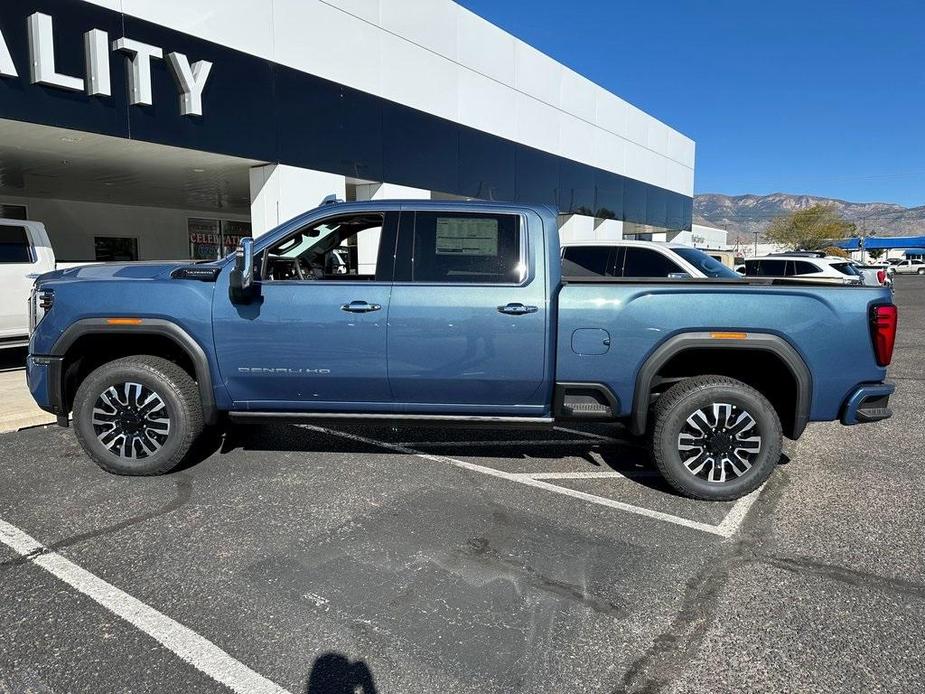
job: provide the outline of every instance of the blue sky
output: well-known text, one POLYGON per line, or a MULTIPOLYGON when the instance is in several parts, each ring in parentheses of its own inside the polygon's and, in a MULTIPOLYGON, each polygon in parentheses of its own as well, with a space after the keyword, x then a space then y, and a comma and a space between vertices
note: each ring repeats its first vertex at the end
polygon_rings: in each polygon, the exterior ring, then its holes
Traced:
POLYGON ((925 206, 925 3, 920 0, 770 0, 570 0, 460 0, 462 4, 697 141, 696 192, 747 193, 806 193, 860 201, 882 201, 925 206))

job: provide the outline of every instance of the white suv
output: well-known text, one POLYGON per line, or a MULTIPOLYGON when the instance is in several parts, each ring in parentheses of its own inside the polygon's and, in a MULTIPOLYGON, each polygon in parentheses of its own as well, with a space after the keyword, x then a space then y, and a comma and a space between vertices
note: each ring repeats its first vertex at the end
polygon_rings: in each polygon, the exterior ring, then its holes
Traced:
POLYGON ((850 261, 842 258, 802 256, 769 256, 745 259, 744 271, 745 277, 762 277, 785 278, 796 280, 817 281, 848 285, 863 285, 863 277, 850 261))
POLYGON ((740 275, 719 261, 700 250, 681 244, 643 241, 616 240, 604 241, 567 242, 562 244, 562 276, 567 277, 646 278, 668 278, 672 279, 695 278, 710 278, 741 279, 740 275))

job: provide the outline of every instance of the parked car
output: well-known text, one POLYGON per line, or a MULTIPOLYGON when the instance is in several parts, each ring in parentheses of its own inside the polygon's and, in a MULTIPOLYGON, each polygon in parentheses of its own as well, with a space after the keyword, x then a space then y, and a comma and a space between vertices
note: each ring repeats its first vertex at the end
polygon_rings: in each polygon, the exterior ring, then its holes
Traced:
POLYGON ((35 278, 39 275, 55 269, 55 257, 44 225, 39 222, 8 219, 0 219, 0 289, 2 296, 0 303, 0 349, 27 346, 29 336, 29 315, 27 304, 35 278))
POLYGON ((568 277, 670 278, 675 279, 712 277, 716 278, 739 279, 739 275, 720 261, 700 250, 682 244, 626 240, 570 242, 562 244, 562 275, 568 277))
POLYGON ((895 264, 894 271, 897 274, 912 274, 925 275, 925 261, 914 259, 907 259, 895 264))
POLYGON ((204 428, 223 422, 384 422, 414 426, 551 427, 560 422, 623 422, 632 436, 648 435, 655 464, 672 487, 691 498, 735 500, 762 485, 779 462, 783 435, 796 440, 810 421, 838 420, 847 426, 887 418, 893 386, 884 380, 895 340, 896 309, 886 288, 819 286, 775 286, 774 282, 702 278, 676 282, 615 277, 562 277, 556 213, 552 208, 494 203, 369 201, 326 205, 295 218, 255 240, 246 237, 234 257, 200 263, 107 264, 53 271, 36 280, 31 301, 34 327, 28 362, 28 383, 35 401, 67 427, 71 411, 76 435, 85 452, 107 472, 129 475, 165 474, 184 460, 204 428), (362 274, 325 274, 325 255, 344 244, 369 250, 370 241, 379 250, 377 262, 362 274))
POLYGON ((773 255, 763 257, 746 259, 744 265, 745 277, 777 277, 797 281, 808 281, 850 285, 863 285, 863 279, 860 272, 846 259, 821 257, 813 255, 773 255))

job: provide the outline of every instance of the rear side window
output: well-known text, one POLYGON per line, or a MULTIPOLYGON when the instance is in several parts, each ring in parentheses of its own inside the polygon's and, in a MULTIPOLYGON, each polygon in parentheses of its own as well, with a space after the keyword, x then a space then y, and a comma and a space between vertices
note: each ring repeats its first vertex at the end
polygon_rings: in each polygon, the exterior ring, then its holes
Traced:
POLYGON ((520 217, 516 215, 490 214, 428 213, 416 213, 415 219, 412 270, 412 282, 498 284, 518 283, 523 279, 524 265, 521 259, 522 246, 520 217))
POLYGON ((624 260, 622 276, 630 278, 652 278, 667 277, 671 274, 684 272, 681 267, 659 252, 650 249, 633 247, 627 247, 624 260))
POLYGON ((613 247, 603 246, 572 246, 564 248, 562 263, 562 275, 566 277, 613 277, 613 264, 611 260, 613 247))
POLYGON ((830 266, 839 272, 845 275, 854 276, 860 276, 861 273, 852 265, 848 263, 832 263, 830 266))
POLYGON ((819 269, 811 263, 803 261, 791 261, 791 265, 794 267, 792 274, 796 276, 816 273, 820 271, 819 269))
POLYGON ((0 264, 31 264, 33 260, 28 235, 25 228, 20 226, 14 226, 0 225, 0 264))

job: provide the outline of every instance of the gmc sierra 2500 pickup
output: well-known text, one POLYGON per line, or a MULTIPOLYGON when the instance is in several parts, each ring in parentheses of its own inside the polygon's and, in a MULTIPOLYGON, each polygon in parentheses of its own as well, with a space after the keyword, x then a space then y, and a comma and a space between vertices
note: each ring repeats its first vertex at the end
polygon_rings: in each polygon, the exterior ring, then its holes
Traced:
POLYGON ((34 283, 28 379, 33 398, 67 427, 71 411, 77 437, 87 454, 108 472, 131 475, 164 474, 181 462, 205 427, 225 422, 264 420, 464 424, 479 427, 548 427, 561 420, 623 421, 633 435, 649 435, 655 465, 682 495, 728 501, 758 488, 775 469, 784 437, 798 438, 809 421, 839 420, 847 425, 887 418, 893 386, 884 380, 893 349, 897 315, 888 289, 797 284, 782 280, 562 278, 556 212, 546 207, 487 203, 377 202, 323 204, 255 240, 245 239, 237 253, 216 262, 108 264, 48 272, 34 283))

